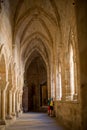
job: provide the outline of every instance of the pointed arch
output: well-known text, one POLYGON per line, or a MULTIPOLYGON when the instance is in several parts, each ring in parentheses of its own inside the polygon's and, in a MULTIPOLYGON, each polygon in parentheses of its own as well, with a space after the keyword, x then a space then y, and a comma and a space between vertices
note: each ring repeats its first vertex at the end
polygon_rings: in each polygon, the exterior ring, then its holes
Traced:
POLYGON ((70 87, 71 99, 72 99, 75 92, 75 88, 74 79, 75 81, 74 75, 75 71, 74 73, 74 50, 72 44, 70 44, 70 47, 69 50, 70 48, 69 52, 70 58, 69 57, 70 70, 70 87))
POLYGON ((41 57, 42 61, 43 59, 44 65, 43 63, 44 67, 44 68, 48 69, 46 68, 47 66, 46 61, 39 50, 35 48, 31 53, 28 60, 27 60, 25 65, 27 66, 25 68, 27 69, 31 63, 37 56, 41 57))
POLYGON ((77 77, 78 79, 77 74, 77 69, 76 54, 76 48, 74 44, 75 44, 73 40, 70 40, 70 43, 68 47, 69 48, 68 53, 69 54, 68 59, 69 59, 68 64, 69 64, 68 67, 69 67, 68 71, 69 75, 67 77, 69 78, 68 83, 69 83, 67 88, 67 92, 69 92, 65 95, 67 95, 67 99, 70 100, 77 100, 78 91, 77 84, 77 77))
POLYGON ((40 47, 42 46, 46 48, 49 52, 50 53, 51 53, 52 47, 51 45, 50 47, 51 41, 48 40, 50 39, 48 39, 40 32, 36 32, 32 34, 26 38, 24 42, 21 46, 21 53, 23 56, 24 51, 28 49, 27 48, 30 46, 31 47, 33 43, 33 46, 35 46, 38 41, 39 43, 38 42, 37 46, 39 47, 39 46, 38 44, 41 44, 40 45, 40 47), (36 39, 36 43, 35 41, 36 39))
MULTIPOLYGON (((31 8, 26 11, 20 18, 17 22, 16 25, 18 26, 28 17, 32 15, 35 16, 35 14, 38 14, 36 16, 40 16, 38 15, 42 16, 41 15, 46 17, 53 23, 51 24, 57 25, 55 18, 51 15, 53 14, 50 14, 44 11, 45 10, 40 7, 36 7, 38 6, 31 8)), ((18 27, 17 26, 17 28, 18 28, 18 27)))
POLYGON ((49 59, 51 59, 51 54, 52 54, 51 51, 52 51, 51 47, 48 45, 48 41, 43 37, 43 35, 40 35, 40 34, 38 35, 36 32, 35 35, 32 35, 32 37, 31 37, 29 39, 27 38, 26 44, 25 45, 23 45, 22 49, 21 49, 21 56, 24 57, 22 58, 23 59, 23 62, 25 60, 26 63, 26 60, 27 60, 29 54, 29 56, 32 51, 36 48, 37 49, 42 53, 42 55, 44 55, 46 60, 48 58, 48 61, 51 61, 49 59), (48 58, 49 56, 50 58, 48 58), (44 48, 42 49, 42 48, 44 48), (29 53, 29 52, 31 52, 29 53), (26 50, 26 51, 25 50, 26 50), (24 59, 23 58, 24 58, 24 59))
MULTIPOLYGON (((50 31, 46 24, 44 20, 40 18, 37 18, 38 21, 45 30, 45 31, 47 34, 48 35, 51 46, 53 46, 53 39, 51 35, 50 31)), ((22 34, 20 38, 20 43, 23 44, 25 39, 24 38, 26 34, 28 29, 31 25, 31 23, 32 25, 34 20, 35 22, 36 18, 35 17, 31 19, 25 27, 22 34)), ((41 32, 39 34, 45 35, 41 32)), ((37 32, 39 31, 33 33, 33 34, 30 35, 32 35, 35 33, 39 33, 37 32)), ((29 37, 30 37, 30 36, 29 35, 29 37)))
POLYGON ((62 78, 61 74, 62 76, 61 67, 61 63, 59 61, 58 66, 58 71, 57 76, 57 80, 56 93, 56 98, 57 100, 61 100, 62 96, 62 78))
POLYGON ((32 39, 27 48, 29 49, 26 51, 26 54, 22 54, 22 55, 24 58, 23 62, 24 60, 26 66, 27 63, 28 67, 31 62, 30 61, 33 59, 30 57, 34 57, 31 55, 37 52, 39 53, 39 54, 42 58, 45 64, 47 72, 47 78, 48 82, 47 80, 48 86, 48 97, 50 97, 50 88, 51 90, 50 85, 51 87, 50 82, 50 77, 51 79, 50 74, 50 70, 51 66, 50 65, 52 57, 50 48, 45 45, 47 44, 43 43, 44 42, 40 39, 32 39), (38 45, 37 43, 38 41, 38 45), (30 58, 31 60, 29 60, 30 58))
MULTIPOLYGON (((48 82, 47 83, 45 87, 46 90, 45 91, 47 94, 46 100, 49 94, 50 95, 49 81, 51 80, 48 80, 48 78, 50 75, 49 70, 50 72, 49 68, 49 64, 48 61, 41 50, 36 45, 33 49, 32 47, 31 50, 30 49, 29 54, 26 61, 25 66, 25 78, 26 80, 28 76, 29 77, 27 81, 28 87, 28 91, 30 96, 31 94, 32 92, 32 82, 33 84, 35 80, 33 79, 32 81, 31 78, 33 73, 36 74, 32 76, 35 77, 36 75, 37 74, 38 74, 37 79, 39 78, 35 84, 35 86, 34 84, 36 94, 34 95, 31 96, 34 96, 35 97, 36 95, 37 97, 36 99, 36 103, 37 101, 39 105, 39 107, 43 105, 42 100, 44 100, 43 96, 42 92, 43 94, 44 88, 43 90, 44 85, 42 85, 44 80, 44 82, 48 82), (34 67, 33 69, 36 69, 31 71, 31 68, 34 67), (39 83, 38 85, 37 87, 37 83, 39 83), (31 76, 29 75, 30 73, 31 75, 31 76), (39 100, 40 100, 39 103, 38 100, 39 100), (29 70, 30 68, 30 72, 29 70), (38 86, 38 90, 37 89, 38 86), (38 93, 38 91, 40 92, 38 93), (37 93, 39 94, 37 95, 37 94, 37 93), (31 93, 30 92, 31 90, 31 93)), ((32 100, 34 107, 35 105, 37 110, 39 108, 36 106, 35 99, 33 99, 33 102, 32 100)), ((31 107, 29 104, 29 109, 31 110, 32 105, 31 103, 31 107)))

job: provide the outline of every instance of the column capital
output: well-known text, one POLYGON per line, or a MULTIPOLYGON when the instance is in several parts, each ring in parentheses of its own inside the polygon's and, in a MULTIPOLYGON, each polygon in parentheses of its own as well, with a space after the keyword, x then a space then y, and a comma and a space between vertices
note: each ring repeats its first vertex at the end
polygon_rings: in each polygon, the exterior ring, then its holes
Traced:
POLYGON ((16 87, 13 87, 12 90, 12 92, 16 93, 17 90, 16 87))
POLYGON ((5 81, 3 87, 2 86, 2 91, 6 91, 9 84, 9 82, 7 81, 5 81))

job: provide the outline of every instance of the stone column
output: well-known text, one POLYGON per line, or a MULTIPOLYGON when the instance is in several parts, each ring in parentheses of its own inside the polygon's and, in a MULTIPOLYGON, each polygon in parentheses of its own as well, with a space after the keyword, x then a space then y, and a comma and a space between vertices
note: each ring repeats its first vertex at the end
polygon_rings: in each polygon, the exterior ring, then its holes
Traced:
POLYGON ((5 120, 5 90, 2 90, 2 108, 1 106, 2 112, 2 120, 5 120))
POLYGON ((2 85, 4 86, 3 89, 1 91, 1 105, 2 103, 1 108, 1 124, 3 125, 7 124, 5 122, 6 110, 5 112, 6 108, 5 110, 6 106, 6 92, 9 82, 5 82, 7 83, 2 85))
POLYGON ((0 90, 0 120, 1 118, 1 88, 0 90))
POLYGON ((6 124, 5 121, 5 90, 3 89, 4 90, 0 90, 0 98, 1 102, 0 103, 1 103, 0 110, 0 125, 5 125, 6 124))
POLYGON ((15 91, 13 91, 12 96, 12 115, 15 116, 16 115, 15 108, 15 91))
POLYGON ((48 82, 47 86, 48 94, 48 98, 52 97, 51 96, 51 84, 50 79, 51 79, 49 75, 49 72, 47 75, 47 82, 48 82))
POLYGON ((18 99, 20 104, 20 91, 18 94, 18 99))
POLYGON ((22 108, 22 93, 23 93, 21 89, 19 95, 20 99, 19 97, 20 100, 19 101, 21 106, 19 107, 22 108))
POLYGON ((18 91, 16 93, 16 106, 17 108, 16 108, 18 112, 18 91))
POLYGON ((66 93, 65 80, 65 69, 63 61, 61 64, 61 74, 62 86, 62 99, 61 97, 62 101, 64 101, 66 100, 66 93))
POLYGON ((19 93, 19 111, 20 109, 21 99, 20 92, 19 93))
POLYGON ((16 99, 14 100, 16 100, 16 104, 14 105, 16 105, 15 109, 16 107, 16 116, 19 117, 19 109, 20 111, 19 104, 19 91, 17 89, 16 93, 15 97, 16 95, 16 99))
POLYGON ((11 118, 12 110, 12 92, 13 91, 9 90, 9 115, 11 118))

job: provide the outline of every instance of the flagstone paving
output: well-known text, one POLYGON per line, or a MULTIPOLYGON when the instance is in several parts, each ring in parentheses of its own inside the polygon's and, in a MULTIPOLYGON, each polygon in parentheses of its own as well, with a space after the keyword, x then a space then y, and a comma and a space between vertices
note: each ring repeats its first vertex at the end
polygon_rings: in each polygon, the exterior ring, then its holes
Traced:
POLYGON ((0 130, 65 130, 62 125, 61 127, 56 121, 54 117, 49 117, 47 114, 43 113, 24 113, 20 118, 16 118, 18 119, 11 125, 7 127, 5 126, 0 127, 0 130))

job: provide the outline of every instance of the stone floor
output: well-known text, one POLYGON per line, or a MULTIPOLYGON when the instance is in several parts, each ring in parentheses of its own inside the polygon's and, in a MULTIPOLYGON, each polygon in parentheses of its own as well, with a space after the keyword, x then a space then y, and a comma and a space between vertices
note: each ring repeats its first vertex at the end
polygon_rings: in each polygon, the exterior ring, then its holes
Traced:
POLYGON ((58 121, 57 123, 54 117, 49 117, 47 114, 43 113, 24 113, 20 118, 16 118, 18 119, 11 125, 6 127, 7 126, 0 126, 0 130, 65 130, 63 126, 62 128, 62 126, 58 124, 58 121))

